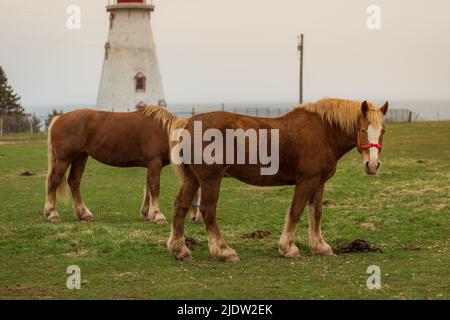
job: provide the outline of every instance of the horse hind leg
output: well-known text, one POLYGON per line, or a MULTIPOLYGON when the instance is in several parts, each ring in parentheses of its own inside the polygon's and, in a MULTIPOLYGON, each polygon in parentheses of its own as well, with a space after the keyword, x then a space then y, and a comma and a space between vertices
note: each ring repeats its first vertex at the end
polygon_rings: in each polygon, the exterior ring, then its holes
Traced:
POLYGON ((85 205, 81 195, 80 188, 81 179, 85 168, 88 157, 84 152, 83 154, 78 155, 72 163, 68 181, 72 194, 74 206, 75 217, 81 221, 88 221, 92 220, 94 216, 90 211, 85 205))
POLYGON ((201 189, 199 189, 195 197, 191 207, 190 212, 191 222, 194 224, 202 224, 203 222, 203 217, 200 210, 201 193, 201 189))
POLYGON ((221 178, 217 178, 219 179, 207 182, 201 182, 202 196, 200 210, 203 216, 208 238, 208 244, 209 250, 212 256, 221 261, 230 262, 240 261, 236 251, 229 247, 223 238, 216 221, 216 211, 220 188, 221 178))
MULTIPOLYGON (((148 196, 149 200, 149 206, 148 211, 147 218, 151 223, 158 224, 167 224, 167 220, 165 216, 161 213, 160 208, 159 202, 160 188, 160 177, 162 169, 162 162, 159 158, 151 163, 148 167, 146 194, 144 199, 144 203, 148 196)), ((145 202, 142 207, 145 209, 145 202)))
POLYGON ((56 204, 56 197, 57 191, 64 197, 65 179, 65 174, 71 162, 54 159, 52 161, 49 165, 49 170, 47 174, 46 185, 46 201, 43 212, 46 219, 52 222, 56 222, 59 221, 59 215, 57 211, 56 204))
POLYGON ((167 244, 169 250, 177 260, 191 260, 192 258, 190 250, 186 247, 184 233, 184 228, 185 218, 191 205, 198 188, 198 183, 196 179, 189 170, 188 168, 184 167, 183 171, 183 184, 178 194, 174 203, 174 216, 171 234, 167 244))

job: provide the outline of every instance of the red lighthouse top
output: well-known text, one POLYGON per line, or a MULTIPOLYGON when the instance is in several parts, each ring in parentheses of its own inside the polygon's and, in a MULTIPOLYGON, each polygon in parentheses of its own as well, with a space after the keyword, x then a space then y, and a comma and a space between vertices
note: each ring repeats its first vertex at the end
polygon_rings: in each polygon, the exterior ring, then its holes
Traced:
POLYGON ((154 10, 153 1, 151 0, 108 0, 108 4, 107 9, 108 11, 120 9, 142 9, 152 11, 154 10))
POLYGON ((145 3, 145 0, 117 0, 117 2, 118 4, 123 3, 145 3))

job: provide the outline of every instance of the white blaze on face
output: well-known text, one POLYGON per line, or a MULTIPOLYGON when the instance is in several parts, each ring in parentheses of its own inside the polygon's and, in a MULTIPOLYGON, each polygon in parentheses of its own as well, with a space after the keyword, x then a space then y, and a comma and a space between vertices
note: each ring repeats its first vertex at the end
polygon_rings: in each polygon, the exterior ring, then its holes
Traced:
MULTIPOLYGON (((378 144, 382 129, 381 127, 377 128, 372 126, 373 125, 369 125, 368 128, 368 139, 369 143, 376 144, 378 144)), ((379 152, 378 148, 371 148, 369 149, 370 153, 370 157, 369 166, 373 166, 376 167, 378 166, 379 152)))

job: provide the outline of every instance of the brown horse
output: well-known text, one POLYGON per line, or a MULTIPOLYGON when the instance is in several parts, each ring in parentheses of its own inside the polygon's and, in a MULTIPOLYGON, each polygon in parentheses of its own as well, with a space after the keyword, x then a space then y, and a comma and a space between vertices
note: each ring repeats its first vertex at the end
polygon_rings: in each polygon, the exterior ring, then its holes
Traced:
MULTIPOLYGON (((65 196, 65 174, 70 166, 68 181, 72 194, 76 217, 80 220, 91 220, 93 215, 83 202, 80 191, 80 184, 87 160, 89 156, 107 165, 118 167, 144 167, 148 170, 143 203, 141 209, 142 216, 151 222, 157 224, 167 223, 165 216, 160 212, 159 203, 160 181, 160 175, 162 168, 170 163, 170 158, 167 132, 157 125, 141 111, 126 113, 117 113, 83 109, 67 113, 53 119, 48 134, 48 168, 46 190, 46 201, 44 209, 44 216, 51 221, 58 221, 59 217, 56 207, 56 193, 63 197, 65 196)), ((194 212, 193 221, 199 221, 194 212)))
MULTIPOLYGON (((193 258, 184 241, 184 219, 198 187, 202 188, 202 196, 200 208, 206 227, 210 253, 218 259, 225 261, 239 261, 237 253, 227 245, 220 232, 216 220, 216 207, 222 178, 226 173, 246 183, 259 186, 295 185, 294 197, 286 218, 285 226, 279 242, 279 250, 282 255, 288 257, 300 257, 300 253, 294 242, 296 227, 306 205, 309 204, 309 246, 313 253, 319 255, 334 255, 331 247, 324 241, 320 226, 322 214, 322 201, 324 185, 335 173, 338 160, 355 147, 362 153, 364 168, 367 174, 375 175, 380 165, 379 158, 384 132, 384 116, 389 108, 387 102, 379 109, 368 103, 334 99, 325 99, 315 103, 302 105, 280 118, 258 118, 223 112, 201 114, 188 119, 177 119, 163 109, 147 108, 146 113, 155 118, 170 133, 171 140, 176 138, 173 133, 182 128, 195 137, 195 124, 200 122, 205 130, 211 129, 218 130, 225 136, 227 129, 279 129, 279 169, 274 175, 261 175, 262 164, 227 164, 218 163, 208 164, 189 161, 178 166, 183 182, 174 204, 174 217, 172 231, 168 244, 169 250, 177 259, 186 260, 193 258)), ((227 154, 227 147, 216 148, 216 152, 227 154)), ((246 156, 251 156, 248 145, 244 141, 246 156)), ((203 141, 201 153, 207 149, 203 141)), ((266 141, 271 144, 270 138, 266 141)), ((172 142, 173 149, 176 144, 172 142)))

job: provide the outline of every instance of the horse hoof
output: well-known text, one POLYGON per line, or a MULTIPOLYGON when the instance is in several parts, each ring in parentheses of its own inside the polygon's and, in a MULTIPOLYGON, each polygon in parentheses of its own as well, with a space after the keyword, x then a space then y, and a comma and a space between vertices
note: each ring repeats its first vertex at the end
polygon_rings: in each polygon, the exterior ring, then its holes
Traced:
POLYGON ((87 215, 83 216, 80 220, 82 221, 89 222, 93 220, 94 218, 94 216, 92 215, 87 215))
POLYGON ((51 222, 58 222, 60 221, 60 217, 59 216, 56 212, 52 212, 48 217, 47 215, 47 220, 51 222))
POLYGON ((239 257, 236 253, 235 255, 232 255, 224 258, 226 259, 222 260, 225 262, 236 262, 240 261, 239 257))
POLYGON ((323 256, 336 256, 329 245, 325 243, 324 243, 312 248, 311 249, 311 250, 314 255, 323 256))
POLYGON ((154 221, 151 221, 153 224, 160 225, 168 224, 168 222, 165 216, 161 213, 160 213, 158 214, 157 214, 153 220, 154 221))
POLYGON ((176 251, 172 251, 173 256, 179 261, 189 261, 193 260, 190 250, 186 247, 184 247, 176 251))
POLYGON ((292 246, 285 252, 280 249, 280 254, 287 258, 301 258, 301 255, 298 248, 296 246, 292 246))
POLYGON ((219 252, 215 255, 216 257, 219 261, 228 262, 235 262, 239 261, 239 257, 237 253, 231 248, 226 248, 219 252))
POLYGON ((175 255, 176 260, 181 261, 192 261, 193 259, 191 255, 189 253, 188 255, 176 256, 175 255))
POLYGON ((81 221, 83 221, 88 222, 93 220, 94 219, 94 215, 88 210, 90 209, 84 208, 80 213, 76 213, 76 217, 81 221))

